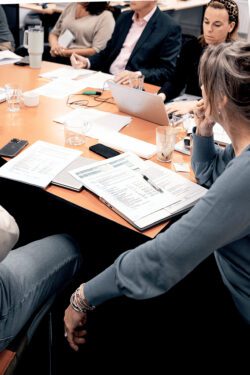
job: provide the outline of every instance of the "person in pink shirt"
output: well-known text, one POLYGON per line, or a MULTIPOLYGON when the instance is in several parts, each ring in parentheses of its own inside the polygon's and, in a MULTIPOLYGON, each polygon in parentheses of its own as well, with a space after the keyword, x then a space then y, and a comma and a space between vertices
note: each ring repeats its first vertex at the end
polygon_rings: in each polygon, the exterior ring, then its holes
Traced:
POLYGON ((114 74, 116 82, 126 84, 132 76, 144 76, 146 82, 157 85, 160 85, 173 75, 177 58, 181 44, 181 31, 180 27, 170 16, 165 13, 161 12, 157 5, 157 1, 131 1, 130 6, 132 10, 122 13, 118 19, 112 36, 105 49, 88 59, 73 53, 71 59, 71 64, 76 68, 89 68, 114 74))

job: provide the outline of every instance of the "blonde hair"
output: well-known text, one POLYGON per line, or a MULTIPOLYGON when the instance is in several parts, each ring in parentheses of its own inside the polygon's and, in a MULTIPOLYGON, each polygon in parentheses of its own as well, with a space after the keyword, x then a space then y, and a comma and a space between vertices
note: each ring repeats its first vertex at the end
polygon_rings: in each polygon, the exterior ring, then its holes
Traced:
MULTIPOLYGON (((227 42, 233 41, 237 39, 237 32, 239 25, 239 11, 238 6, 235 1, 231 0, 212 0, 207 4, 206 9, 209 7, 216 9, 224 9, 227 11, 229 19, 229 23, 234 22, 235 22, 235 25, 233 29, 230 33, 228 33, 226 41, 227 42)), ((205 39, 203 35, 203 33, 199 38, 200 43, 204 46, 206 45, 205 39)))
POLYGON ((214 118, 218 117, 218 103, 222 101, 226 96, 227 102, 225 108, 225 115, 226 119, 239 117, 244 121, 250 121, 250 42, 235 42, 233 43, 222 43, 216 46, 208 46, 201 59, 199 69, 200 84, 203 85, 207 100, 210 107, 211 114, 214 118))

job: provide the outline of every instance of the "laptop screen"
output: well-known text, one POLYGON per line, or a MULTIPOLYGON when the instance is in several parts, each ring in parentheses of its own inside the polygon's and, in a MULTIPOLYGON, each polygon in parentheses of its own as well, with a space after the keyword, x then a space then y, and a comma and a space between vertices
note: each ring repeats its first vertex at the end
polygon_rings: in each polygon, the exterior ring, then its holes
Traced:
POLYGON ((166 112, 164 104, 161 98, 157 95, 136 89, 123 85, 110 82, 109 85, 113 97, 120 111, 143 119, 157 124, 166 126, 169 125, 169 121, 168 116, 166 112))

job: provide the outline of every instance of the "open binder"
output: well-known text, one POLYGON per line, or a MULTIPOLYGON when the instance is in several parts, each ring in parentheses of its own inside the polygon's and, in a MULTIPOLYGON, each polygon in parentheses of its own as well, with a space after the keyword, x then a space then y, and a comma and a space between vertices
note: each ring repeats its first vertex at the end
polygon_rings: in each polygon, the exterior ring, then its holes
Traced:
POLYGON ((81 182, 83 186, 98 196, 100 200, 107 205, 140 231, 147 229, 158 223, 168 219, 189 209, 206 193, 206 189, 196 184, 168 169, 148 160, 144 161, 134 154, 130 153, 123 153, 123 154, 79 168, 75 169, 70 172, 73 176, 81 182))

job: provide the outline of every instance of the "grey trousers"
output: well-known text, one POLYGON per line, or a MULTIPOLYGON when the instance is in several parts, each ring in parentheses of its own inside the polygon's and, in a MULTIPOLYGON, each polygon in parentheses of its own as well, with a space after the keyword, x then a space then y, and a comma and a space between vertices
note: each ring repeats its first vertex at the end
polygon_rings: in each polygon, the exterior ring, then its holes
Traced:
POLYGON ((77 272, 81 263, 80 252, 77 245, 71 237, 67 235, 54 235, 31 243, 18 249, 12 250, 4 260, 0 264, 0 351, 6 348, 33 314, 41 306, 53 295, 57 294, 67 285, 77 272))

